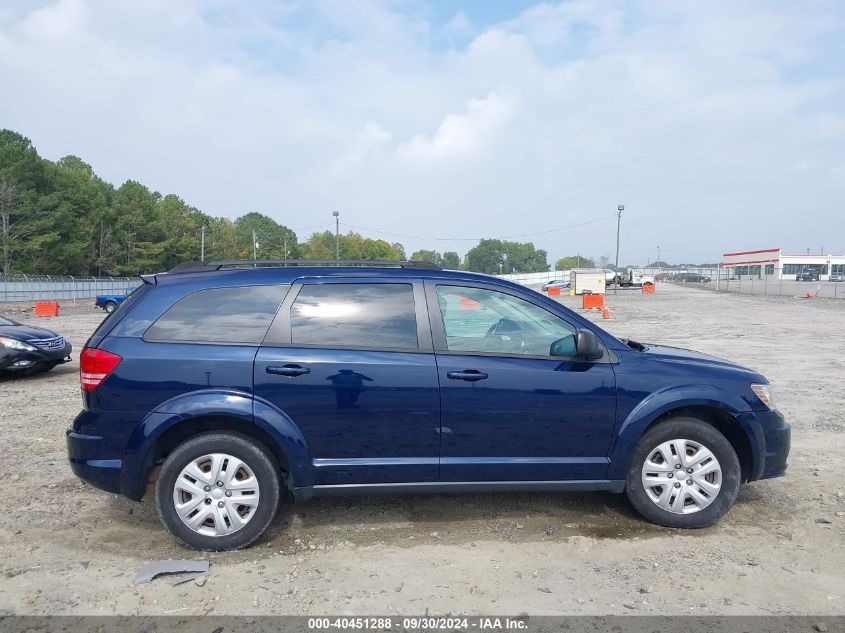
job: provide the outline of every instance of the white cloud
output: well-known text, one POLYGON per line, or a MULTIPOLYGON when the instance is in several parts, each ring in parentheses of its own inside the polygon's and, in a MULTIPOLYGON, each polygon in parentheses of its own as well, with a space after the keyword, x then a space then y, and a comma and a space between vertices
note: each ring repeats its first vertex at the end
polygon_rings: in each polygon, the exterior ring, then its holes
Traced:
MULTIPOLYGON (((842 214, 832 214, 845 193, 842 176, 845 97, 844 5, 833 0, 806 7, 798 3, 679 3, 672 0, 547 2, 483 28, 484 17, 466 9, 438 25, 423 5, 403 3, 404 14, 382 1, 297 3, 257 0, 246 7, 223 0, 112 2, 105 0, 42 0, 40 7, 14 0, 0 9, 0 124, 28 135, 47 158, 76 153, 112 182, 135 178, 162 192, 176 192, 210 213, 232 215, 259 208, 293 227, 321 224, 337 208, 346 222, 397 233, 446 236, 507 235, 540 231, 606 215, 624 201, 622 261, 646 260, 658 242, 669 258, 712 259, 727 249, 775 244, 792 251, 818 241, 819 231, 844 236, 842 214), (789 222, 799 211, 805 222, 789 222)), ((535 238, 553 257, 577 250, 595 257, 613 252, 616 230, 613 222, 535 238)), ((404 239, 407 248, 465 249, 472 244, 404 239)))
POLYGON ((513 115, 513 107, 494 91, 482 99, 471 99, 466 102, 465 113, 448 113, 430 138, 420 133, 398 147, 399 158, 415 161, 449 160, 469 157, 491 146, 497 133, 513 115))

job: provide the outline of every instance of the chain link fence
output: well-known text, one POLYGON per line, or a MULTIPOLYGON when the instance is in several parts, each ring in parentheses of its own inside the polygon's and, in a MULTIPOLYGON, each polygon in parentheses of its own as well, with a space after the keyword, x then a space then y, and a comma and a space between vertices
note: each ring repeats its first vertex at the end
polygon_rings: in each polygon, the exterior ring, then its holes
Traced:
POLYGON ((840 272, 839 266, 824 267, 788 265, 781 267, 770 265, 744 266, 710 268, 702 267, 690 267, 682 270, 674 269, 643 269, 653 276, 657 282, 666 282, 720 292, 728 292, 768 296, 805 297, 809 295, 820 298, 845 299, 845 265, 840 272))
POLYGON ((126 290, 137 287, 140 283, 139 278, 121 277, 96 277, 0 275, 0 303, 8 303, 46 301, 72 301, 90 299, 102 294, 124 294, 126 290))

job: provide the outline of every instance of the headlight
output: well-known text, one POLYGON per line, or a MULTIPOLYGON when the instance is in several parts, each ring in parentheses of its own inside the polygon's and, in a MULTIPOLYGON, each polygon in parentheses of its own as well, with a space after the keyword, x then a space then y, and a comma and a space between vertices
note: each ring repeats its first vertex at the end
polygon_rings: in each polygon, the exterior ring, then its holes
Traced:
POLYGON ((3 346, 20 351, 37 351, 35 347, 14 339, 6 337, 0 337, 0 345, 3 346))
POLYGON ((769 409, 774 410, 775 408, 770 384, 752 384, 751 387, 754 392, 758 397, 769 409))

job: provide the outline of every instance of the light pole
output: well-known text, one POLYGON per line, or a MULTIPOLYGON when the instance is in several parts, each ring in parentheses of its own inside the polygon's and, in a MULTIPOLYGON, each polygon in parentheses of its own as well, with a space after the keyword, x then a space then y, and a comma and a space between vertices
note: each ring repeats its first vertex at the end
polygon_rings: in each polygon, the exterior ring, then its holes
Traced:
POLYGON ((618 294, 617 293, 620 281, 619 276, 619 250, 620 236, 621 214, 624 209, 624 204, 619 204, 617 208, 618 212, 617 229, 616 251, 615 272, 614 295, 618 294))
POLYGON ((201 261, 204 261, 205 243, 205 232, 206 226, 203 224, 201 227, 201 261))
POLYGON ((333 215, 335 219, 336 224, 335 239, 335 259, 339 261, 339 211, 333 211, 333 215))
POLYGON ((253 260, 255 261, 257 258, 257 249, 258 245, 256 239, 255 227, 252 230, 253 253, 253 260))

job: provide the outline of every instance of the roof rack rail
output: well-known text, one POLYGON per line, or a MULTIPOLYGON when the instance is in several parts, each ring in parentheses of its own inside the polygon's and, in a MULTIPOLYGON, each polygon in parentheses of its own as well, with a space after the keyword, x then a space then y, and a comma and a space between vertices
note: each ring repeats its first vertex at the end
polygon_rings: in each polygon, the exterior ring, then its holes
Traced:
POLYGON ((248 260, 222 260, 182 262, 166 272, 173 273, 204 272, 216 271, 225 268, 245 268, 273 266, 281 267, 294 266, 354 266, 377 267, 393 267, 436 270, 441 270, 441 267, 433 263, 422 261, 392 261, 352 259, 348 260, 340 259, 252 259, 248 260))

